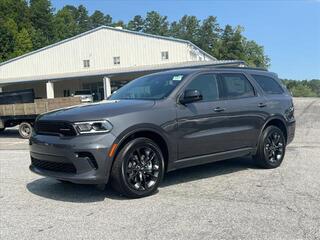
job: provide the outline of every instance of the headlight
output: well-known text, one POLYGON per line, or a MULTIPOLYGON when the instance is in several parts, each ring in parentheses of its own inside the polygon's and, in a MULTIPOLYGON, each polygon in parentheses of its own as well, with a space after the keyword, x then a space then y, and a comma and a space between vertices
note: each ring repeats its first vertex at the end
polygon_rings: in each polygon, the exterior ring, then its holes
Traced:
POLYGON ((83 122, 78 122, 74 123, 76 127, 76 128, 80 134, 95 133, 106 133, 111 131, 112 130, 112 126, 111 123, 105 120, 101 121, 97 121, 83 122))

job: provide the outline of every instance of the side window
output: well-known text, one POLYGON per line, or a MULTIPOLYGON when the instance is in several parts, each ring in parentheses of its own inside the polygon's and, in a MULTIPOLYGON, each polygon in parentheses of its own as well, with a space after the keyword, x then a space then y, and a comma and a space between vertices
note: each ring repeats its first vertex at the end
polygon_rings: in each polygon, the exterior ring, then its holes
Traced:
POLYGON ((221 92, 220 94, 222 99, 235 99, 240 98, 251 97, 255 96, 254 88, 253 87, 249 81, 243 74, 233 73, 228 73, 226 74, 220 74, 220 88, 221 92))
POLYGON ((193 79, 191 83, 186 87, 186 90, 192 90, 194 89, 200 91, 200 92, 203 97, 203 101, 213 101, 219 99, 218 90, 217 78, 215 74, 204 74, 198 76, 193 79))
POLYGON ((263 90, 265 93, 270 94, 281 94, 284 92, 283 90, 277 81, 270 77, 261 75, 252 75, 252 76, 257 82, 263 90))

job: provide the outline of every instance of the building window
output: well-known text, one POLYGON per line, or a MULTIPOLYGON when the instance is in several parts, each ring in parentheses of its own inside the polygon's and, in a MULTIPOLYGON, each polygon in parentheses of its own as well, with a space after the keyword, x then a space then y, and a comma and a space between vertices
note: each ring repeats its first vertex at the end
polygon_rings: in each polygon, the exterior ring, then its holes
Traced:
POLYGON ((168 60, 169 58, 169 56, 168 51, 165 51, 161 52, 161 59, 164 60, 168 60))
POLYGON ((83 60, 83 67, 85 68, 89 68, 90 66, 90 60, 83 60))
POLYGON ((120 57, 113 57, 114 66, 115 65, 119 65, 120 63, 120 57))

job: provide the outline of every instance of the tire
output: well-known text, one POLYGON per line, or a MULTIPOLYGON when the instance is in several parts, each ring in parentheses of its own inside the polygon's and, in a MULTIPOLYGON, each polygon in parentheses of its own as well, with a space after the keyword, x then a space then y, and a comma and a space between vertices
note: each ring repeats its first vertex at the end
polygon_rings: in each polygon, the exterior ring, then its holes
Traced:
POLYGON ((3 132, 5 129, 6 128, 0 128, 0 132, 3 132))
POLYGON ((21 137, 25 139, 29 139, 30 138, 32 134, 32 129, 33 131, 31 124, 27 122, 23 122, 19 124, 19 133, 21 137))
POLYGON ((285 155, 286 141, 283 133, 282 130, 275 126, 268 126, 263 132, 259 141, 257 152, 255 156, 255 158, 260 167, 268 169, 276 168, 280 166, 282 162, 285 155))
POLYGON ((122 148, 114 161, 111 172, 111 186, 122 195, 131 198, 138 198, 148 196, 154 193, 157 189, 163 178, 164 172, 164 160, 162 152, 155 142, 147 138, 136 138, 129 142, 122 148))

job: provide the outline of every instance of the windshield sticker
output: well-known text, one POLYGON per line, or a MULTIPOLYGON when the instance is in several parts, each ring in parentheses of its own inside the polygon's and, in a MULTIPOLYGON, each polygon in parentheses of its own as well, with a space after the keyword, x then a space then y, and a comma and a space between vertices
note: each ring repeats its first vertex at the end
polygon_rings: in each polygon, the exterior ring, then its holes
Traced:
POLYGON ((183 75, 176 75, 175 77, 174 75, 172 80, 175 81, 181 81, 183 77, 183 75))

